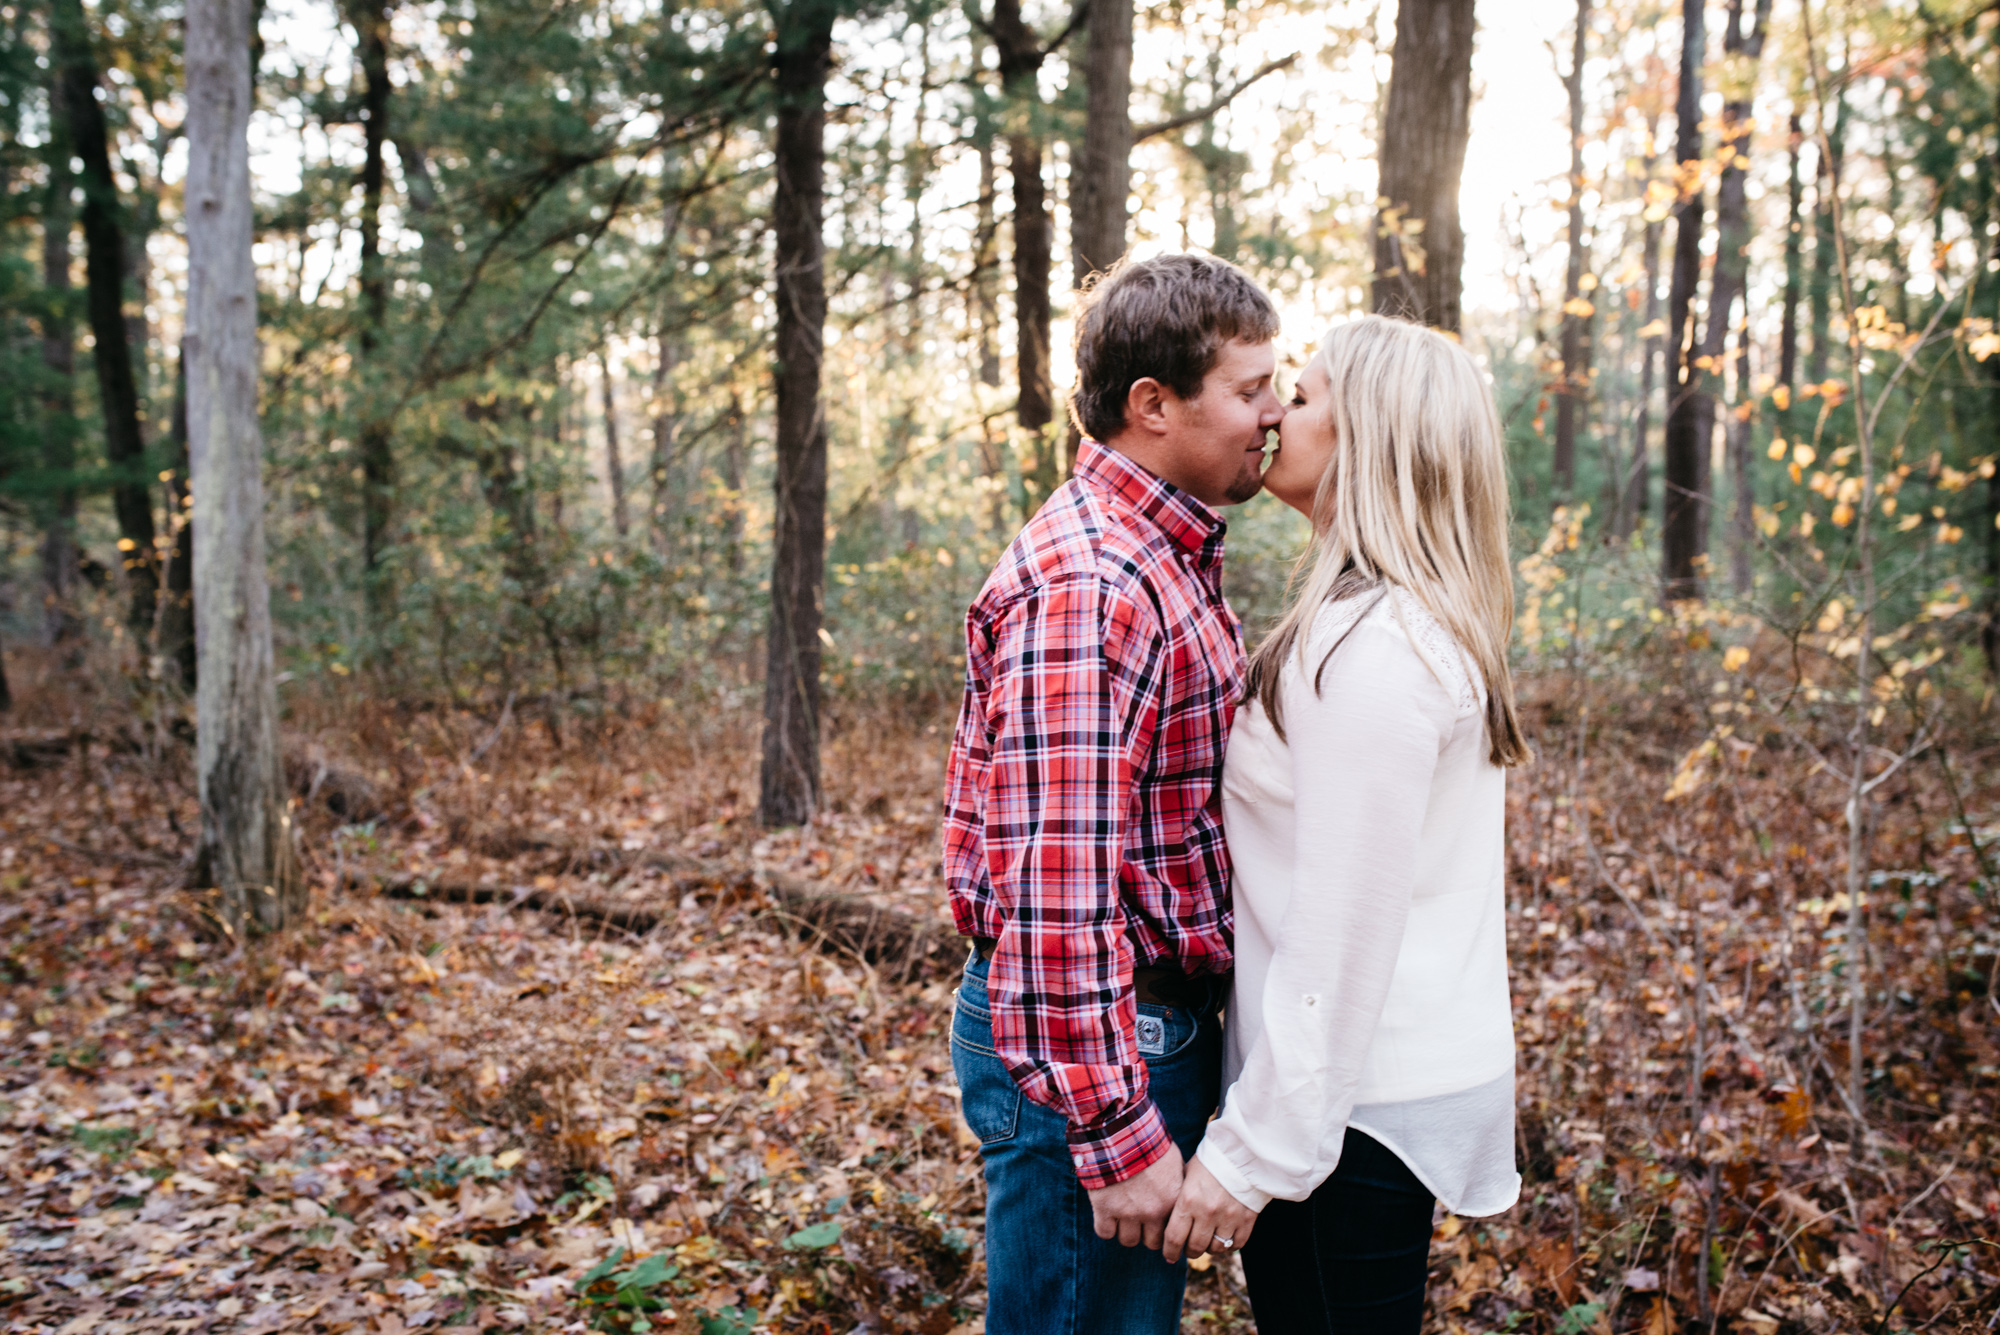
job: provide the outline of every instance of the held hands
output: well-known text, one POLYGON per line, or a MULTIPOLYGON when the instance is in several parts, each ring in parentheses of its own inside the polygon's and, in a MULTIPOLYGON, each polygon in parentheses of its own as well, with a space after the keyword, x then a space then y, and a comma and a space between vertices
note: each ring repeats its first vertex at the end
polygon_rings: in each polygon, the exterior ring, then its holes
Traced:
POLYGON ((1180 1193, 1169 1218, 1164 1237, 1164 1259, 1170 1264, 1177 1262, 1183 1253, 1191 1257, 1214 1251, 1223 1255, 1241 1249, 1248 1240, 1259 1215, 1236 1200, 1197 1158, 1188 1163, 1180 1193))
POLYGON ((1094 1232, 1105 1241, 1115 1238, 1128 1248, 1142 1242, 1150 1249, 1160 1250, 1166 1225, 1181 1188, 1184 1165, 1179 1149, 1170 1142, 1166 1154, 1140 1173, 1124 1181, 1088 1192, 1094 1217, 1094 1232))
POLYGON ((1127 1247, 1142 1243, 1152 1250, 1163 1250, 1168 1264, 1213 1250, 1225 1253, 1241 1248, 1247 1241, 1258 1216, 1235 1200, 1197 1159, 1185 1164, 1177 1148, 1170 1145, 1167 1154, 1132 1179, 1089 1192, 1097 1236, 1107 1240, 1115 1238, 1127 1247))

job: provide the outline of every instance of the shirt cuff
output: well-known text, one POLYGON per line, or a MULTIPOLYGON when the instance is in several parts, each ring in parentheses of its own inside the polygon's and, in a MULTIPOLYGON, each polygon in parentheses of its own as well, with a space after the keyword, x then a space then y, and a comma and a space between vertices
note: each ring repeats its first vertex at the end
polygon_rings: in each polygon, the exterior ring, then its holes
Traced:
POLYGON ((1155 1102, 1149 1096, 1100 1123, 1087 1128, 1070 1127, 1066 1137, 1079 1180, 1086 1190, 1097 1190, 1135 1177, 1163 1157, 1174 1145, 1155 1102))
POLYGON ((1247 1209, 1260 1214, 1273 1198, 1270 1194, 1253 1187, 1243 1170, 1226 1156, 1210 1137, 1204 1137, 1195 1156, 1227 1192, 1247 1209))

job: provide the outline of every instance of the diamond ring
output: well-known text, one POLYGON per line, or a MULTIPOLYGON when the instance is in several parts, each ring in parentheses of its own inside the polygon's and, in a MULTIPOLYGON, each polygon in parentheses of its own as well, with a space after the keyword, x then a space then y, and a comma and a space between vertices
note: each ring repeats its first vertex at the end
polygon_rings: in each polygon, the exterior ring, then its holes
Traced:
POLYGON ((1216 1244, 1225 1249, 1232 1248, 1235 1244, 1233 1238, 1220 1236, 1217 1236, 1212 1239, 1216 1244))

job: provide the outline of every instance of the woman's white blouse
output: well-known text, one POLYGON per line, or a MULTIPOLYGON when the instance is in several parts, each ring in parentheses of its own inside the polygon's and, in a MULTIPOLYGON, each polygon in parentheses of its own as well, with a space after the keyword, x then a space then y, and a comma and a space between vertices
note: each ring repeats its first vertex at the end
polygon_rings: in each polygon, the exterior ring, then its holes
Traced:
POLYGON ((1514 1048, 1505 946, 1504 771, 1489 761, 1482 682, 1448 632, 1412 597, 1398 589, 1383 598, 1373 591, 1323 608, 1311 631, 1304 658, 1314 669, 1345 632, 1315 691, 1295 655, 1280 674, 1286 741, 1254 701, 1238 711, 1225 760, 1222 812, 1235 870, 1236 973, 1226 1024, 1225 1101, 1197 1153, 1219 1182, 1247 1207, 1260 1210, 1273 1198, 1304 1200, 1335 1170, 1347 1126, 1363 1130, 1397 1154, 1450 1210, 1469 1217, 1499 1213, 1519 1198, 1514 1158, 1514 1048))

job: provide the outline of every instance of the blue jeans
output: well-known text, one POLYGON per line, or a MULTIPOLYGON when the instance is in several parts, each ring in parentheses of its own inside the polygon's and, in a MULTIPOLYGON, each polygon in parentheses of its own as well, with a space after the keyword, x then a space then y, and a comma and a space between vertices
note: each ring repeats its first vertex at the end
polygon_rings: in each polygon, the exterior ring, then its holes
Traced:
MULTIPOLYGON (((988 963, 971 956, 955 1003, 951 1047, 966 1123, 980 1139, 986 1185, 987 1335, 1175 1335, 1187 1274, 1186 1260, 1170 1267, 1156 1251, 1097 1238, 1089 1198, 1075 1175, 1062 1116, 1025 1098, 995 1053, 986 983, 988 963)), ((1221 1031, 1217 1015, 1227 987, 1213 985, 1212 1000, 1198 1010, 1143 1004, 1138 1007, 1145 1046, 1161 1048, 1159 1055, 1145 1055, 1153 1098, 1184 1157, 1191 1157, 1220 1094, 1221 1031)))

